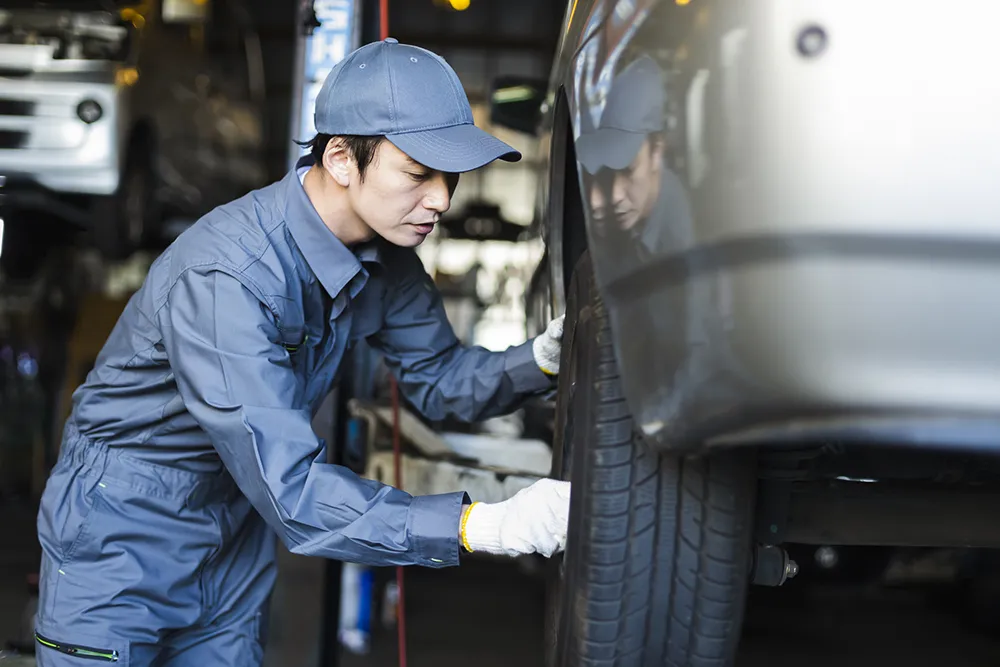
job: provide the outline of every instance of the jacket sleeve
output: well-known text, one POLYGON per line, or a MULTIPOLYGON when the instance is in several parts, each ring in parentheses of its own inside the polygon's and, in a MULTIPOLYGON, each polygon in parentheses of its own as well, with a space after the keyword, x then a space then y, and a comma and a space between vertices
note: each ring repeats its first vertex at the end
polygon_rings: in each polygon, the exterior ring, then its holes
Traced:
POLYGON ((476 346, 463 346, 457 338, 445 312, 440 294, 414 252, 401 253, 395 270, 402 276, 389 290, 383 328, 370 339, 372 346, 382 352, 389 368, 397 376, 402 392, 427 419, 438 420, 450 416, 469 423, 513 412, 526 397, 554 387, 554 379, 543 373, 534 360, 531 341, 497 352, 476 346))
POLYGON ((326 463, 326 444, 312 431, 311 412, 302 399, 303 387, 294 372, 271 309, 249 289, 250 282, 218 267, 187 269, 172 287, 157 316, 169 363, 186 408, 208 435, 238 486, 292 552, 375 565, 417 564, 434 567, 458 564, 459 557, 458 529, 461 506, 466 496, 460 493, 415 497, 386 485, 361 478, 348 469, 326 463))

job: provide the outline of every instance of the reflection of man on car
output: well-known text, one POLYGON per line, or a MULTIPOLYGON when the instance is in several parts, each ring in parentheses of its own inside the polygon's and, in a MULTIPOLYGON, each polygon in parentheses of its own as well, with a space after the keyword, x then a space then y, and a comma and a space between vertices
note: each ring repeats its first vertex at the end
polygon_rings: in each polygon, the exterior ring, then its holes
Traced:
MULTIPOLYGON (((575 145, 578 159, 583 168, 583 186, 594 238, 608 250, 596 256, 596 273, 605 285, 634 272, 637 267, 663 257, 681 258, 694 244, 692 207, 685 185, 669 165, 669 147, 666 135, 666 84, 662 70, 649 55, 642 55, 621 69, 613 79, 601 109, 584 110, 580 115, 583 126, 575 145)), ((671 421, 683 411, 684 396, 712 381, 720 405, 727 405, 725 382, 719 382, 718 368, 740 368, 734 359, 718 364, 727 348, 717 285, 701 280, 690 280, 660 298, 665 307, 647 310, 645 300, 619 301, 611 314, 620 331, 631 331, 629 344, 646 349, 662 349, 666 353, 650 356, 650 371, 672 379, 666 394, 657 404, 662 413, 656 417, 671 421), (714 350, 714 358, 707 357, 707 350, 714 350), (650 340, 640 340, 644 331, 650 340)))
POLYGON ((626 66, 613 80, 596 127, 587 127, 593 120, 590 114, 581 114, 584 127, 576 143, 577 156, 585 171, 584 181, 595 232, 610 241, 622 244, 629 259, 646 262, 652 255, 680 251, 690 246, 692 231, 691 209, 683 185, 664 160, 665 98, 661 70, 651 58, 643 56, 626 66))

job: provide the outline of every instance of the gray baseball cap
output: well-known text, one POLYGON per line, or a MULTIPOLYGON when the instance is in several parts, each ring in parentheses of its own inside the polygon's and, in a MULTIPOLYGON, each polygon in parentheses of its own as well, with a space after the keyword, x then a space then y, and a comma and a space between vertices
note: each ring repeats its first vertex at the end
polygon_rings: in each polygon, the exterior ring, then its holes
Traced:
POLYGON ((612 80, 605 104, 596 128, 586 112, 582 114, 583 127, 575 145, 578 159, 587 171, 592 174, 603 168, 622 170, 630 165, 649 134, 662 131, 664 127, 665 94, 661 68, 649 56, 642 56, 621 70, 612 80))
POLYGON ((444 59, 429 51, 389 38, 362 46, 348 55, 329 72, 316 99, 314 121, 317 132, 325 134, 374 136, 381 135, 414 160, 432 169, 455 173, 471 171, 498 159, 513 162, 521 159, 521 154, 510 146, 475 126, 470 104, 457 75, 444 59))

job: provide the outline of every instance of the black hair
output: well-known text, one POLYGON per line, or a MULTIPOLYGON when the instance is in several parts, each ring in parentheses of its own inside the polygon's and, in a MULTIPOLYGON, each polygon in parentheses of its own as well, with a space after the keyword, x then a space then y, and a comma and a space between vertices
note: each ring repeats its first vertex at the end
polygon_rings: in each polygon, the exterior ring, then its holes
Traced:
POLYGON ((310 153, 316 164, 322 164, 324 153, 330 141, 336 137, 341 138, 350 154, 356 162, 360 178, 363 182, 367 170, 374 158, 378 147, 384 139, 384 136, 377 135, 373 136, 361 135, 335 135, 318 133, 310 141, 300 142, 296 141, 298 145, 310 148, 310 153))

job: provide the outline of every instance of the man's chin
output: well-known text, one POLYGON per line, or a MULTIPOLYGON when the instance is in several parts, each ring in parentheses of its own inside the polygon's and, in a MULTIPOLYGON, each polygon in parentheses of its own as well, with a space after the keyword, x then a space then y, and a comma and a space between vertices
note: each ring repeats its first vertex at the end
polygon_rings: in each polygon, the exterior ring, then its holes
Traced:
POLYGON ((426 235, 420 234, 410 230, 402 230, 392 238, 388 239, 391 243, 397 246, 409 248, 413 248, 422 244, 426 239, 426 235))
POLYGON ((636 226, 640 217, 632 211, 618 216, 619 227, 622 231, 631 232, 636 226))

